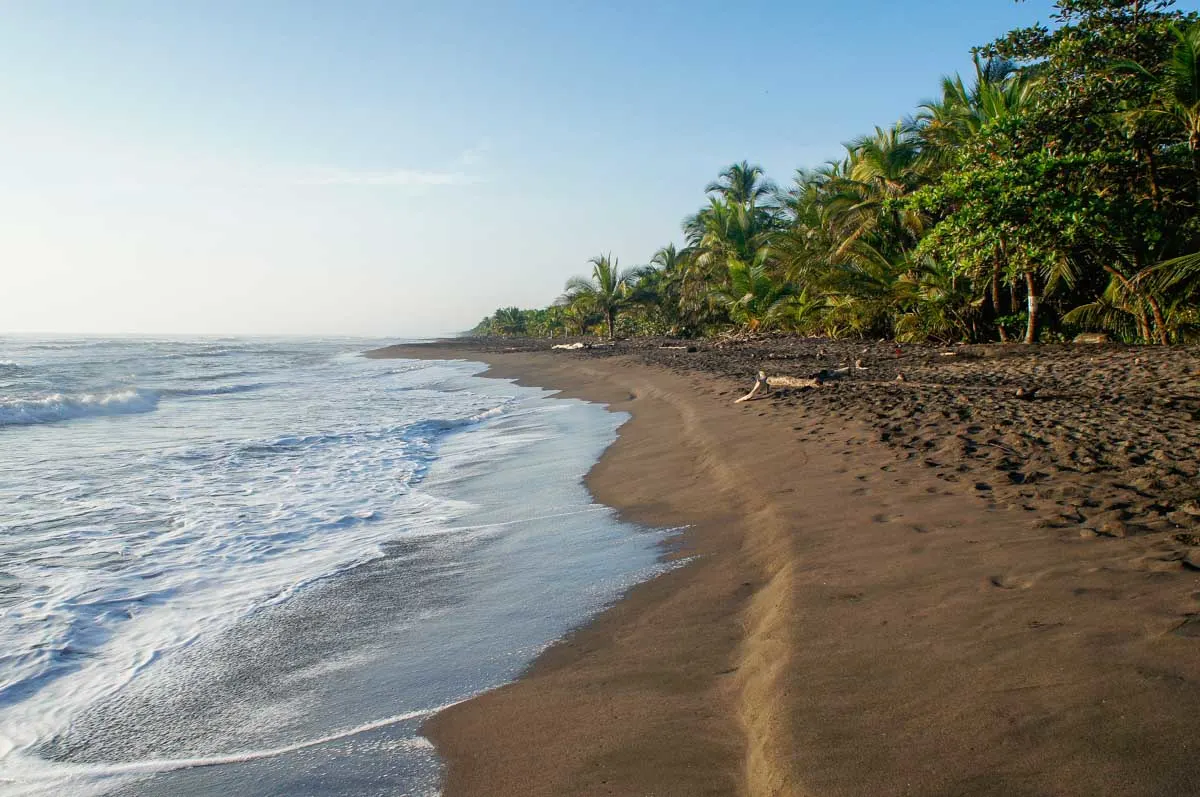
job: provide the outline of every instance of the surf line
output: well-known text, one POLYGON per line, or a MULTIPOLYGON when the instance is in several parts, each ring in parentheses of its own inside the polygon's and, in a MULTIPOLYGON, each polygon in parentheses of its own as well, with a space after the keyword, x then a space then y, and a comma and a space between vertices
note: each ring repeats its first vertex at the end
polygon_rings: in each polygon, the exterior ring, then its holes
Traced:
POLYGON ((337 741, 375 730, 438 713, 468 699, 464 698, 437 707, 395 715, 321 737, 271 749, 246 751, 217 756, 171 759, 162 759, 117 763, 95 764, 45 763, 49 765, 44 771, 27 773, 6 782, 28 783, 67 780, 80 777, 115 777, 133 775, 159 774, 173 771, 244 763, 276 757, 337 741))

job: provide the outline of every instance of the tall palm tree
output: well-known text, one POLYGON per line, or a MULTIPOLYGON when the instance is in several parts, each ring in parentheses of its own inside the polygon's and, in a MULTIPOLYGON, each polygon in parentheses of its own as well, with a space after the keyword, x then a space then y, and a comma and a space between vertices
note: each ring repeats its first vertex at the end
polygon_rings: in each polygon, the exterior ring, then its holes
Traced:
POLYGON ((888 129, 877 128, 873 135, 863 137, 847 145, 848 156, 841 177, 830 182, 826 213, 842 241, 834 255, 843 257, 860 240, 875 238, 874 248, 887 254, 903 255, 919 238, 924 229, 924 220, 917 211, 896 209, 891 201, 903 198, 918 186, 922 178, 920 138, 901 122, 888 129))
POLYGON ((617 259, 608 254, 595 256, 589 261, 593 266, 591 278, 576 276, 567 281, 564 298, 569 304, 586 306, 602 314, 606 323, 609 339, 615 338, 616 319, 620 311, 629 305, 632 299, 632 272, 619 270, 617 259))
POLYGON ((958 148, 982 133, 985 126, 1016 114, 1029 107, 1035 95, 1037 84, 1029 72, 1019 70, 1012 62, 1001 59, 982 59, 977 54, 974 59, 975 76, 973 84, 969 89, 960 74, 943 78, 941 100, 924 102, 911 126, 923 139, 922 155, 931 170, 937 171, 950 166, 958 148))
POLYGON ((647 266, 631 270, 631 302, 640 307, 641 322, 646 328, 677 334, 687 325, 681 309, 681 298, 685 275, 692 252, 686 248, 680 250, 672 242, 656 252, 647 266))
POLYGON ((751 209, 759 205, 761 201, 773 196, 777 189, 773 183, 765 178, 762 166, 752 165, 745 161, 731 165, 721 172, 718 179, 708 184, 705 193, 720 195, 725 201, 751 209))

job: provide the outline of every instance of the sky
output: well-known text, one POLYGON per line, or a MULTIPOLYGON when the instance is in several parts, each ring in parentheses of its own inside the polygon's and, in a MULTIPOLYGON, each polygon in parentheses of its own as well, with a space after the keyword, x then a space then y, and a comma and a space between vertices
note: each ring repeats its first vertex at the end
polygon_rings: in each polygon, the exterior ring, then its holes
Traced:
POLYGON ((747 159, 784 184, 796 170, 842 156, 842 143, 906 115, 937 94, 941 75, 970 69, 970 49, 1017 27, 1049 19, 1049 0, 858 0, 854 2, 791 0, 509 0, 367 1, 250 0, 174 3, 151 0, 0 0, 0 332, 124 334, 278 334, 418 337, 466 330, 498 306, 544 306, 560 294, 568 276, 588 273, 588 258, 611 251, 624 267, 646 263, 659 246, 681 240, 680 221, 704 202, 703 187, 729 163, 747 159))

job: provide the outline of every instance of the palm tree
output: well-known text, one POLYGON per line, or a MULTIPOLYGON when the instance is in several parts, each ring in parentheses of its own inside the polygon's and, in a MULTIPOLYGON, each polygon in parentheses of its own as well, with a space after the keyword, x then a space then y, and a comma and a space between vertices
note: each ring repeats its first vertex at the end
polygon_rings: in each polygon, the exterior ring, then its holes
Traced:
POLYGON ((985 127, 1027 109, 1035 96, 1037 84, 1029 72, 1020 70, 1011 62, 1001 59, 982 59, 977 54, 974 59, 975 81, 969 89, 960 75, 942 78, 942 100, 923 103, 911 126, 923 139, 922 155, 931 170, 940 170, 950 166, 958 148, 983 132, 985 127))
POLYGON ((762 249, 751 264, 732 257, 728 262, 728 278, 727 285, 714 288, 711 295, 716 302, 724 306, 732 320, 751 331, 764 331, 778 325, 786 316, 786 312, 795 295, 793 286, 773 280, 768 273, 766 264, 768 252, 762 249))
POLYGON ((593 266, 591 278, 576 276, 568 280, 563 299, 571 305, 580 305, 594 310, 602 314, 606 323, 609 339, 615 338, 616 319, 620 311, 632 301, 631 286, 633 275, 630 271, 622 272, 618 270, 618 260, 610 255, 598 255, 589 261, 593 266))
POLYGON ((1158 95, 1157 105, 1140 112, 1152 116, 1160 117, 1176 127, 1185 140, 1191 155, 1197 202, 1200 208, 1200 22, 1184 27, 1173 25, 1170 30, 1176 42, 1161 74, 1134 62, 1128 62, 1118 65, 1118 71, 1140 76, 1152 85, 1158 95))
POLYGON ((705 193, 718 194, 727 202, 752 209, 758 205, 760 201, 773 196, 777 189, 771 181, 765 179, 762 166, 752 165, 745 161, 731 165, 721 172, 718 179, 706 185, 705 193))
MULTIPOLYGON (((922 139, 921 153, 922 169, 926 176, 935 176, 953 167, 961 147, 985 134, 989 127, 1027 111, 1035 100, 1038 83, 1030 71, 1018 69, 1012 61, 995 58, 984 60, 978 54, 974 58, 975 80, 969 89, 960 75, 943 78, 941 100, 924 103, 911 126, 922 139)), ((973 274, 979 286, 990 289, 991 312, 994 319, 1003 313, 1001 285, 1005 270, 1005 242, 1003 233, 998 230, 988 250, 990 264, 986 271, 973 274)), ((1008 341, 1007 331, 1001 323, 994 325, 1002 343, 1008 341)))
POLYGON ((912 342, 935 341, 942 343, 974 340, 977 334, 977 319, 984 300, 975 289, 970 279, 960 275, 947 264, 922 258, 911 272, 901 279, 897 296, 901 301, 897 304, 894 329, 896 341, 912 342))
POLYGON ((527 327, 525 314, 517 307, 499 308, 495 313, 492 320, 492 328, 497 334, 506 335, 522 335, 526 333, 527 327))
POLYGON ((893 202, 907 196, 921 181, 921 139, 901 122, 888 129, 877 128, 873 135, 863 137, 847 145, 848 156, 839 177, 830 182, 826 206, 829 219, 841 242, 834 256, 843 256, 860 240, 876 239, 873 248, 890 255, 902 255, 917 242, 925 227, 923 218, 916 211, 895 209, 893 202))

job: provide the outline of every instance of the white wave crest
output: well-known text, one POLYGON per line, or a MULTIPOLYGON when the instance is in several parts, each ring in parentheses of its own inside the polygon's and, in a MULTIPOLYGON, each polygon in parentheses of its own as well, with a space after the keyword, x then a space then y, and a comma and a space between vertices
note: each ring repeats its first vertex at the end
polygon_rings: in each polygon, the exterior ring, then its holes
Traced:
POLYGON ((87 417, 118 415, 151 412, 158 406, 158 394, 134 388, 103 394, 85 394, 74 396, 57 393, 34 399, 0 399, 0 426, 29 425, 61 421, 87 417))

